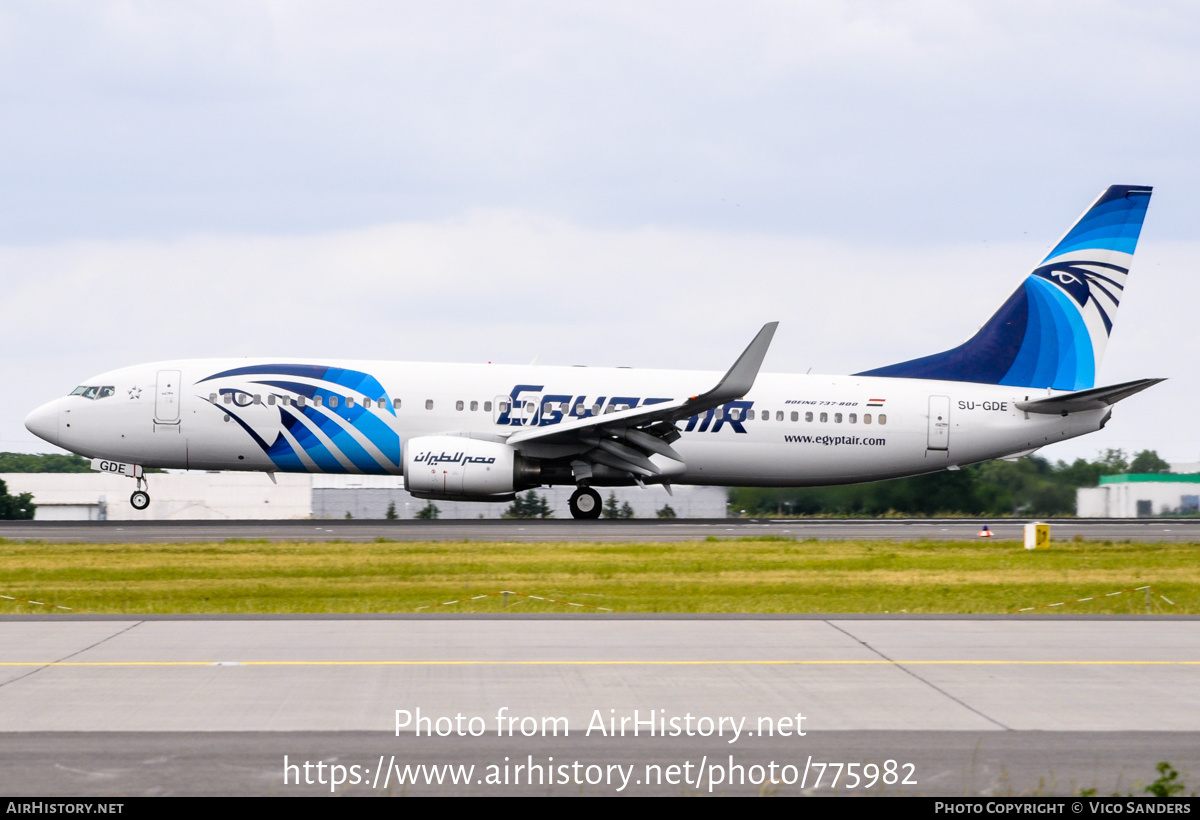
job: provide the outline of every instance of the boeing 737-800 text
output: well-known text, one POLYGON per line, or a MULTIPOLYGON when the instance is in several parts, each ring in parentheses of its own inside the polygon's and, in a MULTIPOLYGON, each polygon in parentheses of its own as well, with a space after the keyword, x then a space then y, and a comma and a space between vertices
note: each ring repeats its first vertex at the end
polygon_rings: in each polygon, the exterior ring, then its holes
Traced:
POLYGON ((1146 186, 1112 186, 1091 206, 978 333, 959 348, 849 376, 759 374, 777 323, 767 323, 726 373, 594 368, 263 359, 166 361, 119 369, 92 378, 69 394, 31 412, 26 428, 51 443, 93 459, 94 468, 131 475, 138 483, 130 503, 143 510, 150 502, 142 467, 403 475, 407 490, 421 499, 507 501, 526 488, 555 484, 576 485, 570 506, 576 518, 596 518, 601 510, 596 486, 663 484, 806 486, 858 482, 919 474, 1020 454, 1104 427, 1115 403, 1159 381, 1152 379, 1096 388, 1095 375, 1109 337, 1152 191, 1146 186))

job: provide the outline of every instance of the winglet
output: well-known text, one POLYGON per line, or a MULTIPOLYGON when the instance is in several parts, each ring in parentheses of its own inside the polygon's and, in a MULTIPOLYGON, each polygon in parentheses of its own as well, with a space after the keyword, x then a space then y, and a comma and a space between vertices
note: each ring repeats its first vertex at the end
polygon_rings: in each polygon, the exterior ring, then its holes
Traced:
POLYGON ((743 397, 751 390, 778 325, 778 321, 766 323, 717 385, 710 390, 689 400, 688 404, 702 404, 714 407, 743 397))

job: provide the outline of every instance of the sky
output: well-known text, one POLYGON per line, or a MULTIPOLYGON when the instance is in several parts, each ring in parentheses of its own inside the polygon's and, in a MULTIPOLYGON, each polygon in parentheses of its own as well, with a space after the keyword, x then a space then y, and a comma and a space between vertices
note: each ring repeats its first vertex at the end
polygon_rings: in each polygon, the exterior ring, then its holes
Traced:
POLYGON ((975 332, 1098 194, 1110 184, 1154 185, 1155 192, 1098 384, 1165 376, 1169 381, 1120 404, 1106 430, 1042 450, 1049 459, 1091 458, 1106 448, 1153 449, 1170 461, 1200 461, 1200 426, 1178 408, 1196 405, 1197 289, 1192 279, 1200 259, 1200 7, 1193 3, 749 2, 60 2, 5 0, 0 10, 0 362, 8 399, 0 408, 0 451, 53 451, 22 427, 29 410, 103 371, 147 361, 185 357, 270 356, 609 365, 724 370, 766 320, 782 322, 763 369, 774 372, 850 373, 954 347, 975 332))

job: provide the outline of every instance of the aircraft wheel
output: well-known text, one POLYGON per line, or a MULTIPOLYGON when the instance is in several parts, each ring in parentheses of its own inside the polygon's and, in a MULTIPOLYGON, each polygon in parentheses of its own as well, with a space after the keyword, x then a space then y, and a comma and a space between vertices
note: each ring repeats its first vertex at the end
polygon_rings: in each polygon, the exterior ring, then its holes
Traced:
POLYGON ((150 497, 145 491, 137 490, 130 497, 130 502, 133 508, 137 510, 145 510, 150 505, 150 497))
POLYGON ((602 509, 601 497, 598 493, 590 488, 578 488, 569 499, 569 509, 574 519, 596 519, 600 517, 602 509))

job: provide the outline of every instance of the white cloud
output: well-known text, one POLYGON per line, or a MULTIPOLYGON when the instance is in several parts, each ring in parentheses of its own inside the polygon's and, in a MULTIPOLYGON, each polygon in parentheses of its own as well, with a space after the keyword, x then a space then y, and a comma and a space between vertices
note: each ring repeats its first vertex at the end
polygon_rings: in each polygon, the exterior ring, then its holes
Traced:
MULTIPOLYGON (((588 225, 658 225, 791 234, 802 232, 889 244, 961 237, 976 210, 1001 230, 1024 229, 1112 183, 1172 184, 1187 192, 1200 190, 1193 136, 1200 125, 1200 13, 1193 4, 1045 3, 954 3, 929 1, 902 3, 270 3, 266 2, 19 4, 0 9, 0 179, 0 234, 8 239, 178 235, 192 232, 303 233, 460 214, 482 207, 556 213, 588 225)), ((1164 214, 1175 236, 1186 237, 1200 199, 1188 193, 1184 215, 1164 214)))

